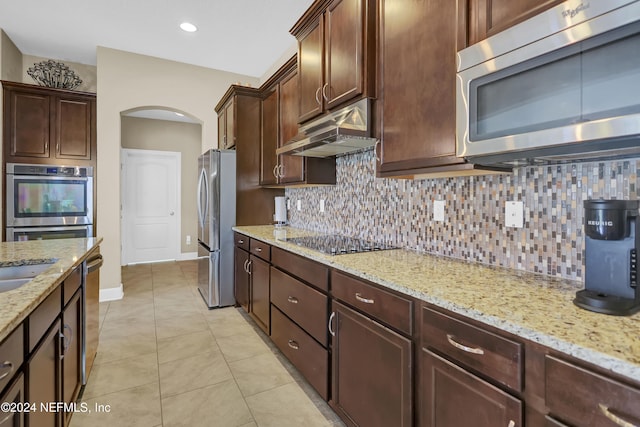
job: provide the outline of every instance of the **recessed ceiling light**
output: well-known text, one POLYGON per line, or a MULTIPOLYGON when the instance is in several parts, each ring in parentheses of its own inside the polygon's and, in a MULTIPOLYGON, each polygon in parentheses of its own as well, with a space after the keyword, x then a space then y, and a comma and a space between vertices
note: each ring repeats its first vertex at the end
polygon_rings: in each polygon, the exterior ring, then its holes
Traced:
POLYGON ((188 22, 184 22, 180 24, 180 28, 184 31, 189 32, 193 32, 197 31, 197 27, 193 24, 188 22))

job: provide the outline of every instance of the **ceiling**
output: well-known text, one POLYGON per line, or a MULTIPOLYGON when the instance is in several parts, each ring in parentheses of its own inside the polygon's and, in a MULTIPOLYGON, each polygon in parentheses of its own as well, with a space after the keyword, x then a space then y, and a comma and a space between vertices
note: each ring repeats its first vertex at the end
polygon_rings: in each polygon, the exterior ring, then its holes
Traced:
POLYGON ((38 0, 2 0, 0 4, 0 26, 23 54, 92 65, 96 65, 96 47, 101 46, 260 78, 296 42, 289 30, 314 0, 60 0, 56 1, 38 0), (187 20, 199 27, 196 33, 185 33, 178 25, 187 20))

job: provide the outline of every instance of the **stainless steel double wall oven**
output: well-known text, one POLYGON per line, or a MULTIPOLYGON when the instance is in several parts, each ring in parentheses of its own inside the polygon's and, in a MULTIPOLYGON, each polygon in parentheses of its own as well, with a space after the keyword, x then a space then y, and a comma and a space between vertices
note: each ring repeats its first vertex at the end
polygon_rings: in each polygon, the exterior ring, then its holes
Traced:
POLYGON ((93 236, 94 215, 93 184, 93 168, 89 166, 74 166, 19 164, 7 163, 6 168, 6 241, 13 241, 93 236))

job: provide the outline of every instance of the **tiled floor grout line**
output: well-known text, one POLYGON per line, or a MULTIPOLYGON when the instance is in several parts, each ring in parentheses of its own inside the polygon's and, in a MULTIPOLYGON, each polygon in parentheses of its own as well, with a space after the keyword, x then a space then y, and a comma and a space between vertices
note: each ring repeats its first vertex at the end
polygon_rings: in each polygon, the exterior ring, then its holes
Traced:
POLYGON ((160 372, 159 349, 158 337, 157 330, 157 325, 156 306, 155 301, 156 295, 154 291, 153 266, 151 266, 151 289, 152 299, 154 318, 154 327, 156 342, 156 358, 158 377, 157 376, 158 389, 158 393, 160 409, 160 414, 161 426, 164 426, 164 415, 162 399, 162 388, 160 372))

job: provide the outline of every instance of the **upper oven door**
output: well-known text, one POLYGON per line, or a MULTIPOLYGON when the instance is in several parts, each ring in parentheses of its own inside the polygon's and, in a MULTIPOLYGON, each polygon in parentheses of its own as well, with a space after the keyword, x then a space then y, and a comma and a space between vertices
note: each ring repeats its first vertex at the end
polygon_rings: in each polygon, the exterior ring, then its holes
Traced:
POLYGON ((93 177, 55 177, 20 175, 7 174, 6 179, 6 188, 7 202, 6 209, 7 227, 26 226, 69 225, 92 224, 93 220, 93 177))

